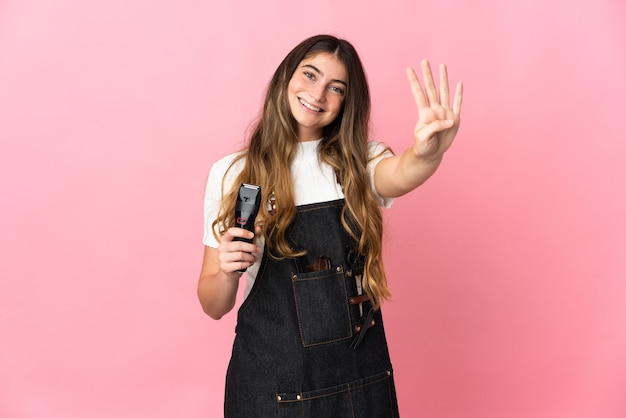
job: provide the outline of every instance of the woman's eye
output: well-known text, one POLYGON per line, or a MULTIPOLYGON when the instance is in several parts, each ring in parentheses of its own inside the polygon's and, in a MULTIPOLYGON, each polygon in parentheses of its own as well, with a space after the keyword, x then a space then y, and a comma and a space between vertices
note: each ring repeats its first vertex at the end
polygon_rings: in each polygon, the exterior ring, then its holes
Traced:
POLYGON ((330 90, 334 92, 343 95, 345 92, 341 87, 333 86, 330 87, 330 90))
POLYGON ((312 73, 308 72, 304 72, 305 77, 310 78, 308 79, 313 79, 314 77, 314 75, 312 73))

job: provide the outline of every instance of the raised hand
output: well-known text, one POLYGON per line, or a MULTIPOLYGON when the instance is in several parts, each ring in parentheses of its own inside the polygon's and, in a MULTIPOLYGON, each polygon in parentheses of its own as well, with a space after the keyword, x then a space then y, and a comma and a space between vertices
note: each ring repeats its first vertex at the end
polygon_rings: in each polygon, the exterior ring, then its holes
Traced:
POLYGON ((459 128, 463 89, 462 82, 457 84, 453 104, 450 103, 447 69, 443 63, 439 67, 439 92, 437 91, 429 62, 423 59, 421 65, 424 87, 420 82, 414 69, 408 67, 407 75, 418 110, 418 121, 414 129, 415 142, 413 148, 415 155, 421 159, 435 161, 440 160, 451 145, 459 128))

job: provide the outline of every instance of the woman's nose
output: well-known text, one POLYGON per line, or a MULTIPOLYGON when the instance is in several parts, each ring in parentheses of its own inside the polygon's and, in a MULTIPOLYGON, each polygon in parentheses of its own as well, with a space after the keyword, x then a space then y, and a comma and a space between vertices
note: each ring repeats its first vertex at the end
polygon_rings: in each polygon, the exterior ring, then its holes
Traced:
POLYGON ((321 85, 322 84, 317 84, 311 88, 310 93, 312 98, 317 101, 324 101, 325 97, 325 90, 326 92, 325 86, 321 85))

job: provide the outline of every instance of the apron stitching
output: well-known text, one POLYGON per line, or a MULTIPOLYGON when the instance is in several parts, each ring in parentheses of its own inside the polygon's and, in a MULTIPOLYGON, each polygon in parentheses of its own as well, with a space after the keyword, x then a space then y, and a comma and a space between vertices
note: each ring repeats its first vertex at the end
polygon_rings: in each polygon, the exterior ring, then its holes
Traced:
POLYGON ((390 383, 391 374, 385 373, 385 375, 381 377, 363 384, 357 385, 352 385, 348 383, 342 388, 335 391, 316 396, 306 397, 303 396, 299 399, 280 400, 278 403, 286 403, 301 402, 319 399, 340 394, 342 393, 349 392, 352 390, 363 388, 373 384, 379 383, 386 380, 390 383))
POLYGON ((351 393, 350 386, 348 383, 348 397, 349 399, 352 416, 352 418, 356 417, 355 416, 354 407, 352 398, 351 393))
POLYGON ((296 310, 296 315, 298 323, 298 328, 301 340, 301 343, 306 347, 305 343, 304 342, 304 336, 303 334, 301 321, 300 317, 301 317, 299 309, 299 305, 297 302, 297 297, 295 288, 292 284, 292 291, 294 299, 294 302, 296 310))

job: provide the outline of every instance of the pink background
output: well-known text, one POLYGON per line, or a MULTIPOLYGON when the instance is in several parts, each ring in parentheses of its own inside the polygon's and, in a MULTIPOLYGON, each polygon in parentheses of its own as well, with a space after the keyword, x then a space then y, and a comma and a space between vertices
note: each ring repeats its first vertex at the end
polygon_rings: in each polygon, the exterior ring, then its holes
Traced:
POLYGON ((622 0, 529 0, 522 2, 444 0, 435 2, 397 1, 238 2, 118 0, 102 1, 3 0, 0 4, 0 184, 2 193, 0 227, 0 416, 13 418, 214 417, 221 416, 224 378, 233 336, 235 313, 217 322, 204 315, 194 293, 202 255, 202 196, 206 174, 213 160, 239 147, 245 130, 258 111, 266 83, 281 59, 297 42, 312 34, 330 32, 351 40, 362 55, 373 93, 373 136, 400 151, 409 145, 416 112, 403 71, 424 57, 449 64, 452 83, 461 80, 466 84, 462 129, 439 172, 423 188, 401 199, 386 213, 388 270, 395 298, 384 306, 403 417, 616 418, 626 417, 626 179, 624 112, 626 92, 626 7, 622 0))

